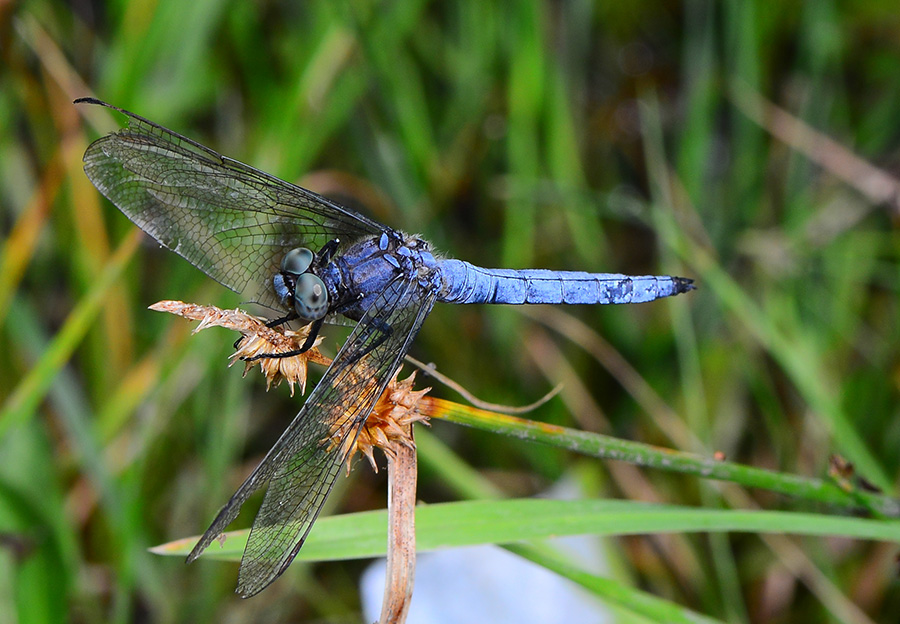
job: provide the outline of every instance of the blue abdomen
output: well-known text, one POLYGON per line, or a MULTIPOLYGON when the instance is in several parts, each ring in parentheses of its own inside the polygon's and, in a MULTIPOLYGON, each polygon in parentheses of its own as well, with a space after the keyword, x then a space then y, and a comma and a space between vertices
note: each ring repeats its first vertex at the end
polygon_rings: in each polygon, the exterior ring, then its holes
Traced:
POLYGON ((674 295, 694 289, 691 279, 669 276, 631 276, 627 275, 534 269, 517 270, 509 269, 485 269, 460 260, 444 260, 439 263, 443 285, 438 300, 450 303, 467 304, 617 304, 640 303, 674 295))

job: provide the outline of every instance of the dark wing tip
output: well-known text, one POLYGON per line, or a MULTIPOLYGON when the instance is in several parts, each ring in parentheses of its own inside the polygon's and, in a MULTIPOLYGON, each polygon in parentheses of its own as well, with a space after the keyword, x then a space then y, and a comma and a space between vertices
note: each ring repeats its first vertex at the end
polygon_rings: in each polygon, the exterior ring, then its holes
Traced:
POLYGON ((108 103, 93 97, 81 97, 74 100, 72 104, 90 104, 99 105, 107 107, 111 107, 108 103))
POLYGON ((199 547, 200 542, 202 542, 202 537, 201 539, 187 556, 185 560, 185 564, 190 564, 197 560, 205 549, 199 547))
POLYGON ((123 114, 127 117, 161 130, 198 146, 207 151, 212 151, 207 148, 181 136, 141 116, 119 107, 99 99, 92 97, 82 97, 74 100, 72 104, 83 104, 98 105, 118 112, 123 114))
POLYGON ((84 104, 101 106, 118 112, 123 114, 127 117, 136 119, 139 121, 147 123, 153 126, 157 126, 154 123, 126 110, 94 97, 81 97, 73 100, 73 104, 77 105, 84 104))

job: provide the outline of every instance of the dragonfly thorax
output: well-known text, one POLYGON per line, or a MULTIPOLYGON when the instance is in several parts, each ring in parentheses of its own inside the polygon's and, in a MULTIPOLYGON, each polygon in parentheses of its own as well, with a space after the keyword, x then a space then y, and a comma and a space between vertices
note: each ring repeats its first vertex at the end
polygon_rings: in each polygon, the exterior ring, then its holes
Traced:
POLYGON ((279 273, 274 276, 274 287, 277 295, 285 306, 293 308, 294 312, 303 320, 313 321, 323 318, 328 311, 329 301, 327 289, 322 279, 310 271, 315 255, 307 248, 296 248, 289 251, 282 259, 279 273))

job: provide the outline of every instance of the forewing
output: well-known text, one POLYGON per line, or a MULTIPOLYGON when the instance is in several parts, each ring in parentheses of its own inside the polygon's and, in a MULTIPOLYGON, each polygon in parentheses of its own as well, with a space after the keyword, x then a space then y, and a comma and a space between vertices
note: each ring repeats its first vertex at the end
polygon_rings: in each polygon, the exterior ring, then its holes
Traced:
POLYGON ((361 428, 435 302, 435 291, 420 289, 417 282, 399 278, 388 285, 368 310, 294 420, 260 465, 242 485, 220 513, 195 547, 188 559, 192 561, 217 538, 238 514, 241 506, 253 492, 268 483, 268 490, 253 525, 240 567, 237 592, 246 597, 256 594, 267 586, 286 569, 301 547, 327 496, 361 428))
POLYGON ((132 113, 93 99, 75 101, 104 105, 128 116, 128 126, 93 142, 84 154, 84 169, 91 182, 131 220, 163 245, 179 254, 217 281, 254 301, 273 307, 278 305, 270 281, 286 251, 302 245, 315 251, 334 238, 348 242, 360 236, 379 233, 386 228, 376 222, 325 198, 219 154, 199 144, 132 113))

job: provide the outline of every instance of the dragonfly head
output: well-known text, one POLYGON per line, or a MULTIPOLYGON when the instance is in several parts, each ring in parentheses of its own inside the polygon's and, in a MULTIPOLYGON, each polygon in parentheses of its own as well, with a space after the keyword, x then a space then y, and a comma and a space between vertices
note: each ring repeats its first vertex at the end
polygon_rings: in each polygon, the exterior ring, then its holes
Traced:
POLYGON ((305 248, 296 248, 289 251, 282 259, 280 268, 281 272, 276 278, 276 289, 286 304, 288 299, 292 299, 294 310, 301 319, 313 321, 323 318, 328 310, 328 292, 323 280, 309 270, 315 258, 313 252, 305 248))

